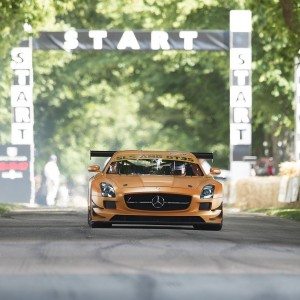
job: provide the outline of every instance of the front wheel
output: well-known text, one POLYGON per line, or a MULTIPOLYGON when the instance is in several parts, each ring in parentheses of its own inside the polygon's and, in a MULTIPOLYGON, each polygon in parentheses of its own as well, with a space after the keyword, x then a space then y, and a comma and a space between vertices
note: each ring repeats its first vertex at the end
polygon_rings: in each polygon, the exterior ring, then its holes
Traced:
POLYGON ((95 228, 96 226, 95 222, 93 221, 92 220, 91 212, 89 208, 88 210, 88 217, 87 218, 88 224, 91 228, 95 228))
POLYGON ((209 224, 205 223, 207 224, 194 224, 193 227, 195 230, 203 230, 216 231, 220 231, 222 228, 222 223, 218 224, 209 224))

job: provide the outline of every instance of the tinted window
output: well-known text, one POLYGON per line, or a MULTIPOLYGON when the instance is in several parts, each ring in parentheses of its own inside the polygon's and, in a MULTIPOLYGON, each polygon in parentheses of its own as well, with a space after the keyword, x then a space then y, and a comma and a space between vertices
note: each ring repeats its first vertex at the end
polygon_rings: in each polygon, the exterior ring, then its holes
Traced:
POLYGON ((199 165, 183 161, 170 160, 160 159, 138 159, 136 160, 124 160, 112 162, 109 167, 107 173, 112 174, 138 175, 154 175, 189 176, 204 176, 199 166, 199 165))

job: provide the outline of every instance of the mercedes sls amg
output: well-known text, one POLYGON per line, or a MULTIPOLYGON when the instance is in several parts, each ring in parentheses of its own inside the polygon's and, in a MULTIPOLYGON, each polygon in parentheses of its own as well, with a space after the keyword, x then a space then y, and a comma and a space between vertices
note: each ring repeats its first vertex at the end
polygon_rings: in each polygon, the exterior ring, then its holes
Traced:
POLYGON ((99 165, 90 165, 88 170, 95 173, 89 181, 88 206, 88 224, 92 227, 109 227, 113 224, 139 224, 172 225, 191 225, 196 229, 221 230, 223 221, 222 184, 215 180, 212 176, 219 174, 220 170, 212 167, 207 173, 202 163, 207 159, 213 159, 213 153, 199 153, 164 151, 145 151, 137 150, 115 151, 90 151, 91 157, 109 157, 102 171, 99 165))

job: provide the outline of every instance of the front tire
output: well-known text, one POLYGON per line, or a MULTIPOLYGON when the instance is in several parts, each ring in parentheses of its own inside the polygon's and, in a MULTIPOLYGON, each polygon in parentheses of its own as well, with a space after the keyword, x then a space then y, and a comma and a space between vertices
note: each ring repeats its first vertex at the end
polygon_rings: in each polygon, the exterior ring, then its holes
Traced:
POLYGON ((89 227, 94 228, 96 227, 95 224, 94 220, 93 222, 92 220, 91 211, 92 210, 88 209, 88 214, 87 219, 89 227))

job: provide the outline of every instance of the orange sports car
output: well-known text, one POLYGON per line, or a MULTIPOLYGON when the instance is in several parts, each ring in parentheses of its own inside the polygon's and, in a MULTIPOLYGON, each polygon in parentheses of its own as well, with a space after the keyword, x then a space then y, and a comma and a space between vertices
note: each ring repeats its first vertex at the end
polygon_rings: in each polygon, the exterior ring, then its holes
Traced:
POLYGON ((219 174, 220 170, 212 167, 209 172, 204 171, 203 160, 213 158, 213 153, 197 153, 166 151, 145 151, 137 150, 115 151, 95 151, 91 150, 90 157, 110 157, 101 171, 100 165, 91 165, 87 170, 96 173, 89 181, 88 210, 88 224, 92 227, 109 227, 113 224, 149 224, 172 225, 191 225, 196 229, 221 230, 223 219, 222 194, 222 184, 215 180, 212 176, 219 174))

